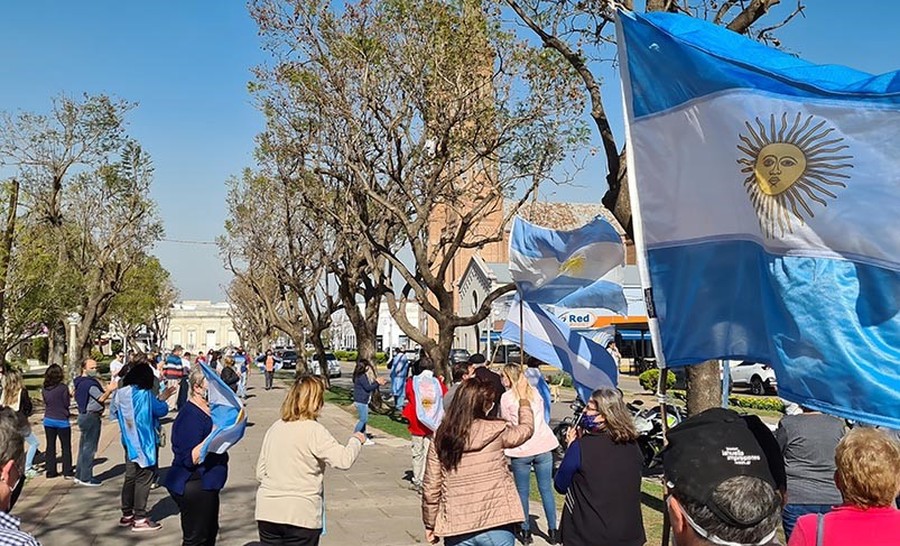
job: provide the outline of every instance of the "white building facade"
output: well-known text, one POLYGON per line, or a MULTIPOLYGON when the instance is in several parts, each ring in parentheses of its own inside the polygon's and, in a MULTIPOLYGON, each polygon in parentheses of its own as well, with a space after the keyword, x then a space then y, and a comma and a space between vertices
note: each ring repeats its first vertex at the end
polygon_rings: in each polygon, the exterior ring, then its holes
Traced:
MULTIPOLYGON (((378 322, 376 337, 376 350, 381 351, 391 347, 412 348, 418 345, 410 340, 390 314, 387 302, 382 301, 379 307, 378 322)), ((331 339, 331 347, 336 350, 355 350, 357 346, 355 331, 349 319, 343 310, 339 310, 332 316, 331 339)), ((407 303, 406 308, 406 318, 412 324, 422 328, 424 317, 420 307, 417 303, 407 303)), ((365 304, 359 303, 361 310, 365 304)))
POLYGON ((186 351, 195 352, 240 345, 240 340, 229 315, 230 305, 226 302, 214 303, 210 301, 200 300, 186 300, 173 305, 171 316, 163 348, 170 349, 176 345, 182 345, 186 351))

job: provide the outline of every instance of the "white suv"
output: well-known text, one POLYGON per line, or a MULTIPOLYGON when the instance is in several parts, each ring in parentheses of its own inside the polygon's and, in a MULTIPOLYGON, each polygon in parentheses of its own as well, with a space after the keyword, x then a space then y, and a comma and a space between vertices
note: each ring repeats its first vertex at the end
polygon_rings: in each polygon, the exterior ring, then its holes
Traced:
POLYGON ((741 362, 730 361, 730 374, 732 387, 749 387, 751 391, 754 395, 762 395, 769 391, 773 392, 777 392, 777 380, 773 369, 764 364, 746 361, 741 362))

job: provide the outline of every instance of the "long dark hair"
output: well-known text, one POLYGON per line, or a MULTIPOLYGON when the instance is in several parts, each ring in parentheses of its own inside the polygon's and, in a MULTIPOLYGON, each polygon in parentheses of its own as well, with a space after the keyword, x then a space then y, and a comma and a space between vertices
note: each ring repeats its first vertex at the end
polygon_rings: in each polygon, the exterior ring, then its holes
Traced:
POLYGON ((455 470, 460 463, 473 423, 476 419, 487 419, 495 394, 491 384, 474 376, 460 385, 435 437, 435 446, 437 454, 443 468, 449 471, 455 470))
MULTIPOLYGON (((366 359, 359 359, 357 362, 353 372, 352 377, 355 382, 358 376, 366 374, 371 366, 370 362, 366 359)), ((326 369, 323 373, 327 373, 326 369)))
POLYGON ((43 386, 46 389, 50 389, 62 383, 64 376, 62 368, 59 364, 51 364, 45 372, 43 386))
POLYGON ((121 387, 134 386, 138 389, 145 390, 153 390, 155 377, 150 363, 145 354, 141 353, 137 353, 130 362, 131 366, 127 371, 123 371, 121 387))

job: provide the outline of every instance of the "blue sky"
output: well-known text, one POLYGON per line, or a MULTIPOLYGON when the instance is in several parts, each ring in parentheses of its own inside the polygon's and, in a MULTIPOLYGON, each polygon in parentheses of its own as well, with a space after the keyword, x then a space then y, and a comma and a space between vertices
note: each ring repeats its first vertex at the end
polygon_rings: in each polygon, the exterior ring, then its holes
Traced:
MULTIPOLYGON (((156 169, 153 195, 159 204, 169 240, 211 241, 222 232, 225 210, 225 179, 252 164, 253 137, 262 129, 262 120, 245 89, 252 67, 266 60, 244 2, 234 0, 121 2, 108 0, 82 2, 33 0, 5 3, 0 18, 0 109, 46 111, 54 95, 102 92, 140 103, 130 117, 130 131, 152 155, 156 169)), ((778 33, 785 47, 813 62, 845 64, 861 70, 878 73, 898 69, 895 53, 900 47, 893 23, 900 14, 900 2, 818 0, 808 2, 807 18, 798 18, 778 33)), ((215 246, 161 242, 155 250, 185 299, 222 299, 221 286, 229 282, 215 246)), ((600 157, 589 158, 574 187, 547 187, 542 197, 553 200, 598 201, 605 189, 600 157)), ((619 80, 611 69, 603 68, 605 103, 618 135, 622 132, 619 80)), ((790 9, 794 3, 786 0, 780 10, 790 9)))

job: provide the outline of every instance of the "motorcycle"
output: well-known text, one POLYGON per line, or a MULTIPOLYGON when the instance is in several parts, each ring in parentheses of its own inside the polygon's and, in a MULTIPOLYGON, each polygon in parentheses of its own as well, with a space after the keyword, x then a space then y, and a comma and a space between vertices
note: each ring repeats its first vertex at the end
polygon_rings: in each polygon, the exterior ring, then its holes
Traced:
MULTIPOLYGON (((638 435, 637 442, 642 454, 642 464, 645 471, 655 468, 660 464, 659 456, 663 448, 662 410, 659 405, 649 408, 642 408, 643 402, 639 400, 625 404, 631 413, 638 435)), ((570 427, 577 426, 585 409, 584 403, 577 399, 569 406, 573 412, 572 416, 565 417, 552 430, 560 445, 553 451, 555 472, 561 463, 566 451, 566 436, 570 427)), ((666 408, 668 428, 674 427, 684 419, 683 409, 671 404, 667 404, 666 408)))
POLYGON ((558 441, 559 445, 553 452, 553 468, 554 474, 559 467, 567 449, 566 436, 570 428, 577 426, 580 421, 586 406, 580 399, 576 398, 574 402, 568 407, 573 410, 573 415, 563 418, 552 430, 558 441))
MULTIPOLYGON (((642 408, 643 402, 638 400, 627 405, 633 416, 635 427, 639 435, 637 441, 642 454, 644 471, 656 468, 661 463, 660 454, 664 446, 664 442, 662 414, 662 409, 660 405, 649 408, 642 408)), ((666 404, 666 419, 668 428, 672 428, 684 420, 683 411, 677 406, 670 404, 666 404)))

